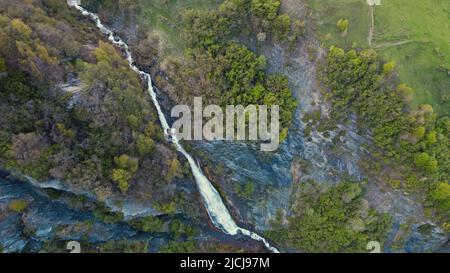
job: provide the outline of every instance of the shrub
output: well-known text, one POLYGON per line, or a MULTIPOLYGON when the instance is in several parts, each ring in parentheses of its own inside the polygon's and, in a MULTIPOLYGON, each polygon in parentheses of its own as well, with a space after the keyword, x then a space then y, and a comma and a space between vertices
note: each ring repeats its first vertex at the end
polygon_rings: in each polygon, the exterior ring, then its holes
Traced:
POLYGON ((131 225, 135 228, 141 230, 145 232, 163 232, 164 230, 164 224, 158 217, 152 216, 131 220, 131 225))
POLYGON ((273 27, 273 31, 275 35, 279 40, 283 40, 286 39, 291 27, 291 18, 287 14, 278 15, 274 22, 273 27))
POLYGON ((336 24, 336 25, 341 32, 344 33, 348 31, 349 23, 348 19, 339 19, 337 23, 336 24))
POLYGON ((31 37, 32 31, 32 29, 20 19, 13 19, 11 22, 11 26, 13 30, 17 33, 23 38, 27 39, 31 37))
POLYGON ((141 156, 145 156, 152 155, 155 149, 155 144, 153 140, 149 137, 145 135, 140 135, 137 137, 136 144, 136 145, 138 152, 141 156))
POLYGON ((129 181, 132 177, 132 173, 131 173, 128 171, 121 169, 113 169, 112 172, 111 179, 117 183, 119 188, 121 192, 125 194, 128 190, 129 186, 129 181))
POLYGON ((25 200, 20 199, 16 199, 11 201, 8 206, 10 210, 15 211, 13 212, 18 212, 18 213, 23 211, 24 210, 28 207, 28 202, 25 200))
POLYGON ((383 66, 383 73, 386 74, 386 75, 391 73, 395 68, 395 62, 391 61, 392 62, 385 63, 383 66))

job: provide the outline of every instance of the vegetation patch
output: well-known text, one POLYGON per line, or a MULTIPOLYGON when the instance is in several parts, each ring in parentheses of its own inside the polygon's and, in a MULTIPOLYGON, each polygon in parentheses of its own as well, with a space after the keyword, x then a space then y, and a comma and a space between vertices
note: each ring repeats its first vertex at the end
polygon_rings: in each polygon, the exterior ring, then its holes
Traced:
POLYGON ((449 219, 448 203, 450 199, 448 179, 450 171, 450 159, 449 155, 450 139, 450 119, 446 117, 440 117, 435 114, 431 105, 425 104, 417 107, 410 103, 412 99, 412 89, 403 83, 396 87, 385 72, 386 66, 382 64, 375 51, 371 49, 359 51, 353 50, 346 50, 333 46, 329 50, 323 69, 322 81, 328 89, 323 93, 333 105, 331 116, 336 121, 344 121, 353 114, 357 114, 360 133, 369 134, 373 137, 376 148, 371 149, 371 155, 378 159, 378 172, 383 172, 383 166, 398 166, 402 174, 402 186, 409 190, 425 194, 427 198, 426 205, 435 209, 437 218, 446 223, 449 219))
POLYGON ((272 223, 272 229, 266 233, 268 237, 279 243, 286 250, 313 252, 366 252, 367 243, 373 241, 384 242, 386 233, 390 226, 390 219, 388 215, 378 213, 369 207, 368 202, 362 198, 362 190, 359 184, 347 182, 342 182, 335 186, 328 188, 317 183, 310 181, 300 186, 295 196, 291 209, 292 213, 286 216, 279 211, 272 223))
POLYGON ((29 203, 28 201, 19 199, 15 199, 17 200, 13 200, 8 204, 8 208, 12 211, 19 213, 23 211, 28 207, 29 203))

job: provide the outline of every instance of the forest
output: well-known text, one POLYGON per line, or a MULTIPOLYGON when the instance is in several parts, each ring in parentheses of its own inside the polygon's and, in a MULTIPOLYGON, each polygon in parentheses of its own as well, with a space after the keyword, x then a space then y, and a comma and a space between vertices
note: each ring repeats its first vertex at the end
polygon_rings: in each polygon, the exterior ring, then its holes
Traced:
POLYGON ((286 77, 282 75, 269 75, 265 72, 267 67, 265 56, 259 56, 244 45, 232 39, 242 34, 255 33, 263 43, 267 39, 277 39, 283 41, 294 41, 299 38, 301 29, 300 23, 292 23, 290 17, 285 14, 281 14, 279 8, 282 1, 257 1, 227 0, 216 10, 186 10, 183 14, 184 25, 183 34, 187 41, 187 47, 184 58, 170 59, 167 64, 170 77, 174 80, 176 100, 188 102, 190 95, 194 92, 191 89, 193 81, 207 102, 222 105, 276 105, 280 105, 281 141, 286 138, 288 131, 297 103, 293 97, 286 77))

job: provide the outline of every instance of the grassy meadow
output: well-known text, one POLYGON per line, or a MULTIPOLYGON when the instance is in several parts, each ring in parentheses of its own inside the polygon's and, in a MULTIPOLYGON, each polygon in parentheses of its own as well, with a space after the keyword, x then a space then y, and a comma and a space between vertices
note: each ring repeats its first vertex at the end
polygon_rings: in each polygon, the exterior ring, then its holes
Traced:
POLYGON ((140 0, 141 4, 140 21, 156 31, 160 31, 163 36, 168 39, 169 43, 177 48, 182 48, 185 43, 183 41, 181 36, 182 20, 182 12, 186 9, 192 8, 199 9, 212 9, 218 7, 224 0, 140 0))
MULTIPOLYGON (((382 0, 381 6, 374 6, 374 32, 371 46, 387 61, 395 61, 401 80, 412 87, 415 92, 415 103, 419 104, 426 103, 433 105, 436 112, 443 115, 450 115, 450 1, 446 0, 382 0)), ((369 47, 368 37, 371 24, 370 9, 365 0, 309 0, 310 5, 313 9, 318 28, 319 36, 326 45, 335 44, 344 47, 352 47, 365 48, 369 47), (349 19, 349 26, 346 35, 342 35, 336 24, 339 19, 349 19)))

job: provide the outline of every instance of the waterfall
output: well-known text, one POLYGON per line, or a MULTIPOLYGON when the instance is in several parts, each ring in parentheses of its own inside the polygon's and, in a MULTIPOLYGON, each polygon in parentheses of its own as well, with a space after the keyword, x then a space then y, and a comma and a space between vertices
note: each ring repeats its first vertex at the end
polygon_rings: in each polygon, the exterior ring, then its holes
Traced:
MULTIPOLYGON (((183 147, 175 136, 171 136, 171 140, 179 152, 187 159, 193 174, 196 183, 206 209, 211 220, 214 225, 225 233, 231 235, 236 235, 240 232, 244 235, 261 242, 271 251, 276 253, 280 252, 276 248, 270 245, 267 240, 255 233, 240 227, 235 223, 217 191, 202 171, 193 158, 183 147)), ((157 111, 158 117, 164 132, 168 132, 171 128, 168 123, 157 99, 156 94, 153 88, 152 80, 150 74, 140 70, 135 64, 129 47, 121 38, 116 35, 109 29, 103 25, 98 15, 88 11, 80 5, 80 0, 67 0, 68 5, 77 9, 84 15, 91 18, 102 33, 107 36, 108 40, 116 46, 124 50, 128 62, 131 69, 137 73, 147 82, 148 88, 148 92, 157 111)))

